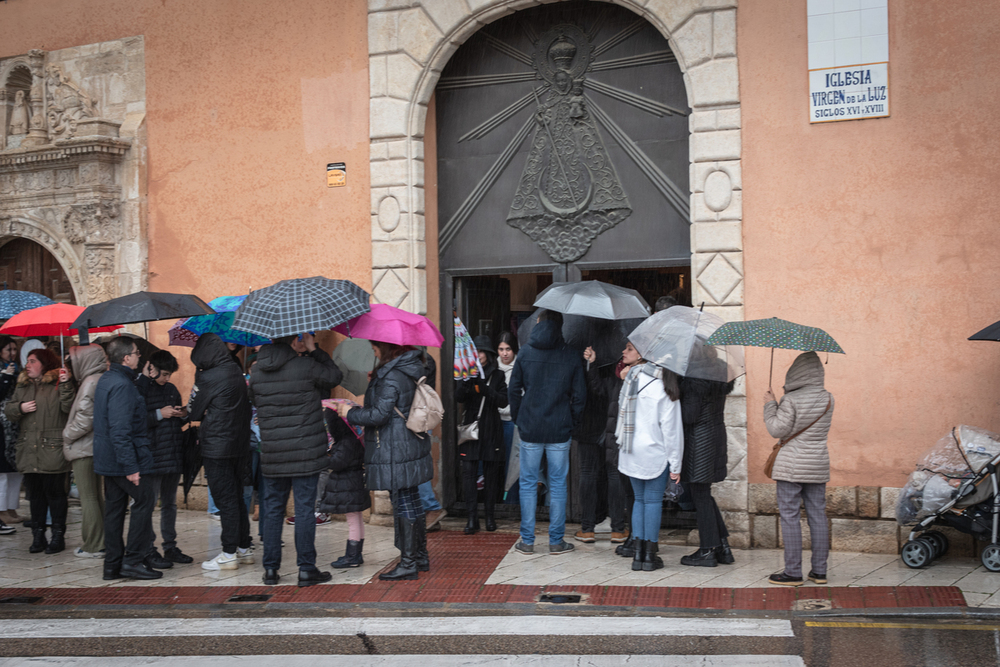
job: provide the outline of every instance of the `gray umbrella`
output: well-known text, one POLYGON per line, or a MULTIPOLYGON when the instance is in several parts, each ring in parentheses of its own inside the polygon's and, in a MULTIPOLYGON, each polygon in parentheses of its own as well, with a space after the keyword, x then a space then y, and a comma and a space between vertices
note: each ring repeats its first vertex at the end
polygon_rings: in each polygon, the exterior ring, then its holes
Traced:
POLYGON ((637 291, 594 280, 568 283, 555 283, 544 290, 536 299, 533 305, 565 314, 579 315, 610 320, 615 320, 647 317, 650 313, 650 307, 637 291))
POLYGON ((369 294, 351 281, 317 277, 285 280, 263 289, 252 292, 236 311, 232 328, 260 335, 270 339, 317 330, 326 330, 369 311, 369 294))
POLYGON ((357 396, 363 395, 369 383, 368 375, 375 367, 376 359, 369 341, 362 339, 348 339, 339 343, 331 355, 332 360, 337 364, 344 376, 340 386, 357 396))

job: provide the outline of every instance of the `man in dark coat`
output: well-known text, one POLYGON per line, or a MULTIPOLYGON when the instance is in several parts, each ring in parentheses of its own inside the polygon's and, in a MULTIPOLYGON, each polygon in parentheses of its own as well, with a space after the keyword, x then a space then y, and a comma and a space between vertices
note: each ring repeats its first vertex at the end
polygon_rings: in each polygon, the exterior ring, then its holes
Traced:
POLYGON ((145 561, 153 543, 152 514, 156 501, 155 477, 149 474, 153 464, 150 448, 145 401, 134 384, 140 356, 138 348, 133 339, 125 336, 113 339, 107 346, 109 369, 99 379, 94 396, 94 472, 104 477, 105 495, 105 549, 104 580, 126 577, 141 579, 156 579, 162 577, 162 573, 151 568, 145 561), (127 512, 131 512, 127 546, 123 543, 124 521, 127 512), (130 510, 128 504, 130 498, 135 501, 130 510))
POLYGON ((257 410, 258 423, 261 431, 260 458, 261 473, 266 480, 262 519, 264 535, 264 584, 278 584, 281 559, 281 534, 289 493, 294 491, 295 513, 295 541, 299 571, 298 586, 308 586, 329 581, 333 575, 316 569, 315 530, 316 526, 314 511, 319 474, 328 464, 327 451, 328 443, 321 402, 343 379, 342 373, 326 352, 316 346, 313 335, 306 333, 301 336, 309 355, 299 356, 290 345, 295 336, 281 338, 261 348, 250 378, 250 397, 257 410))
POLYGON ((193 558, 183 553, 177 546, 176 520, 177 510, 176 500, 182 472, 183 460, 183 436, 182 428, 187 419, 187 412, 178 390, 169 380, 179 367, 178 362, 172 354, 164 349, 153 353, 136 385, 145 398, 150 432, 153 463, 151 474, 157 477, 156 489, 160 504, 160 526, 164 552, 161 557, 155 546, 155 538, 149 557, 152 563, 165 560, 169 563, 188 564, 193 563, 193 558))
POLYGON ((243 496, 243 482, 250 458, 250 429, 251 411, 245 379, 238 364, 234 361, 225 343, 215 333, 206 333, 200 337, 191 355, 191 361, 196 365, 195 394, 191 406, 190 420, 201 422, 199 429, 202 458, 209 489, 220 513, 222 552, 214 558, 202 563, 202 568, 210 571, 238 569, 239 564, 254 564, 248 513, 243 496))
POLYGON ((514 546, 517 551, 527 554, 534 553, 535 510, 540 463, 543 452, 547 459, 550 493, 549 554, 572 552, 573 546, 564 541, 569 454, 572 430, 579 424, 586 401, 587 389, 582 360, 578 352, 568 347, 562 337, 562 315, 553 311, 543 310, 530 336, 528 344, 522 348, 516 359, 509 388, 511 415, 521 434, 520 461, 521 540, 514 546))

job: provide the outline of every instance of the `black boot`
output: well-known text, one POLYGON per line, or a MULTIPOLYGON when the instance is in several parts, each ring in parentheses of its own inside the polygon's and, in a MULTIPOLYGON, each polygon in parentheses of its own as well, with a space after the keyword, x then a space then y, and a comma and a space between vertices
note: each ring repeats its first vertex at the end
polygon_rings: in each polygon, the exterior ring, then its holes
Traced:
POLYGON ((52 554, 60 552, 65 549, 65 543, 64 539, 65 529, 65 525, 61 524, 52 524, 51 529, 51 538, 46 549, 44 550, 46 554, 52 554))
POLYGON ((472 535, 478 532, 480 528, 478 513, 478 507, 474 504, 470 504, 469 513, 466 526, 463 532, 467 535, 472 535))
POLYGON ((721 564, 727 565, 735 563, 735 559, 727 539, 722 537, 721 541, 721 545, 715 549, 716 561, 721 564))
POLYGON ((493 532, 497 530, 497 526, 494 513, 495 505, 491 502, 487 502, 485 505, 485 530, 488 532, 493 532))
POLYGON ((415 526, 416 537, 415 548, 415 560, 418 572, 427 572, 430 570, 429 563, 429 556, 427 548, 426 531, 426 521, 423 519, 418 519, 415 526))
POLYGON ((32 528, 33 541, 29 548, 29 553, 37 553, 45 551, 48 546, 48 543, 46 539, 46 530, 45 526, 39 527, 37 526, 32 528))
POLYGON ((631 534, 624 543, 618 545, 615 550, 615 553, 620 556, 628 558, 633 558, 636 550, 636 541, 631 534))
POLYGON ((653 571, 664 567, 663 561, 658 555, 658 542, 644 541, 644 553, 642 561, 642 571, 653 571))
POLYGON ((360 566, 363 562, 362 552, 364 541, 363 539, 359 541, 347 540, 346 554, 330 564, 335 569, 355 568, 360 566))
POLYGON ((391 581, 406 580, 418 580, 418 570, 415 556, 417 549, 416 521, 401 518, 399 524, 401 531, 400 542, 402 546, 400 561, 392 571, 380 574, 378 579, 391 581))
POLYGON ((634 540, 634 552, 632 564, 631 566, 633 571, 639 571, 643 569, 643 562, 645 555, 646 542, 643 540, 634 540))
POLYGON ((718 562, 716 555, 716 551, 719 547, 714 548, 703 548, 690 555, 682 557, 681 562, 682 565, 708 567, 716 567, 718 562))

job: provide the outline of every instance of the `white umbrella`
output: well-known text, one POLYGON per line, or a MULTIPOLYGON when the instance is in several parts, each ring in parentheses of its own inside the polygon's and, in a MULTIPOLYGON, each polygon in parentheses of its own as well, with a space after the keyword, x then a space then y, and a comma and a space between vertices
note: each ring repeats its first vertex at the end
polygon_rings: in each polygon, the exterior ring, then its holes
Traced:
POLYGON ((686 377, 726 382, 733 380, 746 372, 742 346, 710 346, 706 341, 724 322, 721 317, 689 307, 675 306, 654 314, 637 327, 629 336, 629 340, 643 359, 686 377))

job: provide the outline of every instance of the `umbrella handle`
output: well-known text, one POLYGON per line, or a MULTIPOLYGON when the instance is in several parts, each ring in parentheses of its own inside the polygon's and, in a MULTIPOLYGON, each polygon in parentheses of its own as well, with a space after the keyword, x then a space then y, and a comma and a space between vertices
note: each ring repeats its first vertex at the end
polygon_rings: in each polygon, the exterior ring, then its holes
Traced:
POLYGON ((768 386, 769 390, 772 388, 773 368, 773 359, 774 349, 772 346, 771 351, 771 362, 770 367, 769 382, 768 386))

